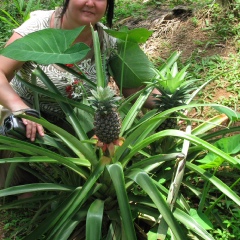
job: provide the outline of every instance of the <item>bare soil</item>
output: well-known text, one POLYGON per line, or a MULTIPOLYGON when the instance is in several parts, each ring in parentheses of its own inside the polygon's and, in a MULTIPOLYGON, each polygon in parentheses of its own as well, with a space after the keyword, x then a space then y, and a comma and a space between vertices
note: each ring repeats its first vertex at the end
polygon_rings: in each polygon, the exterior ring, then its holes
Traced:
POLYGON ((182 52, 181 57, 183 61, 189 58, 196 50, 200 57, 204 57, 218 55, 227 59, 231 53, 236 53, 236 48, 231 40, 227 41, 221 41, 214 32, 203 30, 208 27, 207 25, 211 20, 207 11, 201 10, 201 13, 193 10, 192 8, 180 5, 171 10, 167 7, 150 7, 147 9, 149 18, 145 19, 130 17, 122 20, 117 24, 128 26, 129 29, 142 27, 153 31, 152 35, 143 47, 143 49, 151 59, 167 59, 173 51, 178 50, 182 52), (219 39, 215 45, 213 40, 215 40, 219 39), (196 22, 194 22, 193 18, 197 18, 196 22))
MULTIPOLYGON (((237 50, 234 41, 230 39, 225 41, 220 39, 214 31, 209 31, 205 30, 211 22, 210 14, 208 9, 195 9, 192 7, 182 6, 180 5, 171 10, 170 10, 168 6, 164 6, 158 7, 152 6, 147 9, 148 13, 148 17, 145 19, 141 19, 141 17, 129 17, 120 21, 118 25, 125 25, 130 29, 143 27, 153 31, 152 35, 142 47, 144 51, 152 61, 166 60, 173 52, 177 50, 181 52, 181 56, 180 58, 183 63, 196 53, 199 59, 218 55, 224 59, 228 59, 232 54, 236 54, 237 50)), ((227 79, 223 79, 222 86, 216 88, 214 81, 205 88, 206 93, 211 89, 215 88, 211 97, 210 102, 214 103, 221 99, 230 97, 231 93, 227 91, 225 84, 228 83, 227 79)), ((206 108, 198 117, 205 119, 209 118, 207 113, 210 110, 206 108)), ((197 116, 196 111, 193 110, 190 115, 193 116, 197 116)), ((237 110, 240 111, 240 104, 237 104, 237 110)), ((240 125, 240 123, 236 123, 236 125, 240 125)))

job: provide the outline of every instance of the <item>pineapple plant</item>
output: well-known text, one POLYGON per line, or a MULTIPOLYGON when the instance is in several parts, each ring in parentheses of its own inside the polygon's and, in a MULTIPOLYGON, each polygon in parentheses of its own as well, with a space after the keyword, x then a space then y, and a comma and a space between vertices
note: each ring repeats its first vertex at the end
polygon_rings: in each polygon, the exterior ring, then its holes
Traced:
POLYGON ((115 91, 108 86, 106 87, 97 87, 97 91, 93 90, 91 91, 92 95, 89 99, 92 103, 96 110, 95 112, 94 121, 95 135, 97 136, 98 140, 105 144, 109 144, 113 142, 119 138, 120 131, 121 127, 121 120, 118 112, 117 111, 117 101, 121 99, 121 97, 115 96, 115 91))
MULTIPOLYGON (((156 70, 157 75, 156 80, 156 87, 160 93, 155 95, 155 105, 158 112, 162 112, 172 108, 181 106, 186 105, 191 96, 190 93, 197 87, 193 84, 195 80, 190 79, 186 76, 187 72, 188 65, 184 67, 181 71, 178 71, 177 61, 175 62, 170 70, 169 68, 165 73, 159 72, 161 71, 156 70)), ((168 129, 177 129, 177 122, 178 112, 174 112, 158 127, 157 131, 168 129)))

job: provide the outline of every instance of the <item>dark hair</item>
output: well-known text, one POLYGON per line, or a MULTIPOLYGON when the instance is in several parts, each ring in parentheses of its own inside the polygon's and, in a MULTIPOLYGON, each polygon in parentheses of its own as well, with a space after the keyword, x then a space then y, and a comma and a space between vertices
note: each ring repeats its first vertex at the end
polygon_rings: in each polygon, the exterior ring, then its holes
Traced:
MULTIPOLYGON (((114 13, 114 0, 107 0, 107 4, 106 13, 105 12, 106 16, 106 19, 108 27, 112 28, 112 24, 114 13)), ((66 11, 70 0, 64 0, 63 2, 63 6, 61 14, 61 18, 65 13, 66 11)))

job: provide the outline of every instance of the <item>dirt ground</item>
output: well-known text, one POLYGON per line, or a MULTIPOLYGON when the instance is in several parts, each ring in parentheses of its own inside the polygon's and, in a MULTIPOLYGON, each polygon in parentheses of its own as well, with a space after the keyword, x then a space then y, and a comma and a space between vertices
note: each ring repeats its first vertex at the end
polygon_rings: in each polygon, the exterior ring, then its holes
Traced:
POLYGON ((213 33, 211 34, 207 31, 202 30, 207 27, 206 23, 210 21, 207 10, 200 13, 192 8, 180 5, 171 10, 167 6, 159 7, 148 7, 148 18, 144 19, 131 17, 122 20, 117 24, 128 26, 129 29, 143 27, 153 31, 152 35, 143 47, 144 50, 150 58, 155 59, 161 58, 166 60, 174 50, 178 50, 182 52, 181 57, 183 61, 189 58, 197 50, 198 54, 203 57, 218 55, 227 59, 231 53, 236 53, 235 45, 231 42, 219 42, 213 45, 212 40, 217 38, 213 33), (197 19, 195 24, 193 18, 197 19))
MULTIPOLYGON (((174 50, 178 50, 182 52, 181 57, 183 61, 189 58, 196 51, 202 57, 212 56, 217 54, 227 59, 231 53, 236 53, 236 50, 232 42, 219 42, 216 44, 208 44, 215 36, 211 35, 207 32, 201 31, 205 26, 208 16, 208 12, 201 11, 201 16, 196 12, 189 8, 180 6, 172 10, 167 7, 160 7, 149 7, 148 12, 149 17, 145 19, 129 17, 118 22, 118 26, 128 26, 129 29, 143 27, 153 31, 152 35, 146 43, 142 47, 149 57, 150 59, 155 60, 161 59, 166 60, 174 50), (195 15, 198 19, 197 26, 192 20, 195 15), (201 42, 207 44, 198 44, 201 42)), ((224 96, 228 97, 229 93, 223 89, 220 91, 216 91, 213 101, 218 99, 220 97, 224 96)), ((3 224, 0 219, 0 239, 4 239, 3 228, 3 224)))
MULTIPOLYGON (((151 60, 156 61, 160 59, 166 60, 174 50, 181 51, 181 59, 183 62, 189 58, 195 53, 196 51, 199 57, 208 57, 218 55, 227 59, 232 54, 236 54, 236 49, 234 43, 230 41, 223 42, 219 41, 214 45, 214 41, 218 37, 212 33, 211 35, 209 31, 203 31, 203 29, 207 27, 206 23, 210 21, 208 11, 201 11, 201 14, 197 11, 187 7, 181 6, 176 7, 172 10, 163 6, 154 8, 149 6, 148 13, 149 18, 144 19, 129 17, 121 21, 120 24, 126 26, 130 29, 139 27, 143 27, 153 31, 152 35, 146 43, 141 47, 151 60), (195 24, 193 20, 195 18, 198 20, 195 24)), ((216 91, 213 101, 218 99, 224 96, 228 97, 230 93, 223 89, 216 91)))
MULTIPOLYGON (((121 20, 119 24, 122 25, 128 26, 129 29, 143 27, 153 31, 152 35, 142 47, 144 51, 152 61, 159 61, 159 59, 165 60, 176 50, 181 51, 181 61, 184 62, 196 53, 199 58, 211 57, 217 55, 225 59, 229 59, 230 56, 237 53, 236 47, 235 43, 230 40, 226 41, 221 41, 215 33, 210 31, 203 31, 203 29, 207 28, 207 24, 211 21, 208 8, 207 10, 202 9, 200 10, 180 5, 171 10, 170 10, 168 6, 154 7, 148 7, 148 18, 144 19, 131 17, 121 20)), ((215 90, 213 96, 211 96, 211 102, 214 103, 223 98, 229 98, 231 93, 227 91, 225 85, 215 90)), ((207 108, 202 112, 200 117, 207 119, 207 113, 208 109, 207 108)), ((214 81, 204 90, 208 91, 208 89, 214 88, 214 81)), ((197 115, 194 110, 188 115, 193 117, 197 115)), ((237 110, 240 111, 239 104, 237 104, 237 110)), ((233 124, 236 125, 240 125, 240 122, 233 124)), ((226 80, 222 82, 229 82, 226 80)))

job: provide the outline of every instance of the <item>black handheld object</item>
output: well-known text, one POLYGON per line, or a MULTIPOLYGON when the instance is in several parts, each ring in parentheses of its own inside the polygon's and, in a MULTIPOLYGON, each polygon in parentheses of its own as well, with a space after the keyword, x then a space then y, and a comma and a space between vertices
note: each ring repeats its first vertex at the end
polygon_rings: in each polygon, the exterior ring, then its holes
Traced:
MULTIPOLYGON (((0 127, 0 134, 3 135, 19 139, 26 139, 26 127, 21 118, 18 117, 14 114, 9 115, 4 121, 3 126, 0 127)), ((39 118, 40 118, 40 113, 33 109, 28 109, 21 112, 24 114, 39 118)))

